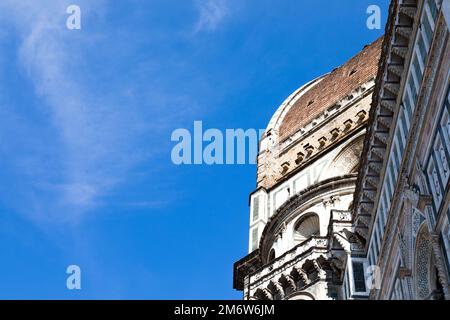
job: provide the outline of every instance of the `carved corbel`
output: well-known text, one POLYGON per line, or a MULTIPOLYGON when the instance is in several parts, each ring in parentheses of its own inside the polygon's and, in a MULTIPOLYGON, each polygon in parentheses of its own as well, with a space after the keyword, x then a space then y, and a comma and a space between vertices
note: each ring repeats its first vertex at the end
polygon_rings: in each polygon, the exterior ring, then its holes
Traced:
POLYGON ((300 268, 294 268, 294 269, 298 274, 302 281, 307 285, 310 283, 310 280, 304 270, 300 268))
POLYGON ((321 267, 317 261, 318 260, 313 260, 313 264, 318 273, 319 278, 322 280, 326 279, 326 273, 321 267))
POLYGON ((292 276, 288 274, 289 275, 283 275, 283 276, 279 281, 283 287, 287 289, 288 288, 295 292, 296 288, 295 282, 292 276))
POLYGON ((284 290, 280 283, 272 281, 271 281, 268 286, 267 289, 271 292, 273 297, 275 297, 278 293, 280 299, 284 299, 285 293, 284 295, 284 290))

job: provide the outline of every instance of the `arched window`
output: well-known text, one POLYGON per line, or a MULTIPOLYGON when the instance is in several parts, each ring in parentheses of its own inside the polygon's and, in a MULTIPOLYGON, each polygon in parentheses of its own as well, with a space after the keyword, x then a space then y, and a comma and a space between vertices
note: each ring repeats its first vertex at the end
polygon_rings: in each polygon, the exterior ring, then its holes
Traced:
POLYGON ((424 222, 418 233, 416 242, 415 253, 415 278, 416 295, 417 299, 439 299, 442 295, 442 288, 439 282, 432 252, 432 245, 430 235, 427 226, 424 222))
POLYGON ((300 243, 314 236, 318 236, 320 233, 320 229, 319 218, 317 214, 310 214, 300 219, 296 224, 294 230, 294 240, 296 243, 300 243))

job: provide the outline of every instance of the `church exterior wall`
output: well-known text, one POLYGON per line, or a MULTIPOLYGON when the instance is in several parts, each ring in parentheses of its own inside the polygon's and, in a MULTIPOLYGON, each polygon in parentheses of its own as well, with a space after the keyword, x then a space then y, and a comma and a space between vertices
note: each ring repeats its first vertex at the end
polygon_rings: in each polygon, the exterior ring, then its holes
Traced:
POLYGON ((447 236, 445 227, 448 219, 448 191, 447 187, 449 172, 448 152, 450 145, 446 132, 447 125, 449 72, 449 32, 440 1, 427 0, 423 1, 393 1, 391 7, 391 17, 385 38, 385 51, 382 57, 378 80, 380 90, 374 96, 373 121, 369 121, 369 127, 365 145, 367 157, 363 158, 355 200, 355 227, 368 239, 365 251, 368 263, 375 267, 365 276, 378 278, 371 287, 369 299, 449 299, 448 274, 448 249, 445 245, 447 236), (376 113, 382 111, 382 101, 390 98, 395 99, 389 118, 390 126, 383 145, 372 144, 370 138, 386 133, 378 131, 376 113), (386 95, 386 85, 392 85, 392 78, 398 83, 398 91, 386 95), (377 172, 369 173, 370 165, 379 159, 382 163, 377 172), (403 69, 396 77, 391 74, 393 61, 403 69), (407 48, 401 60, 395 51, 400 44, 407 48), (369 179, 377 182, 369 186, 369 179), (369 193, 374 196, 367 202, 369 193), (363 216, 369 223, 363 223, 363 216), (406 16, 406 7, 410 10, 406 16))

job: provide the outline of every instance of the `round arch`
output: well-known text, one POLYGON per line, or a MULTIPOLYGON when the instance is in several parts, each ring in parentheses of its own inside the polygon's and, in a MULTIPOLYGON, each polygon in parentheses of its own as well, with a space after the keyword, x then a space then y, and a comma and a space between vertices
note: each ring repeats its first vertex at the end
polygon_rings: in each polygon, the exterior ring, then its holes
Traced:
POLYGON ((434 294, 438 294, 441 290, 437 274, 437 270, 434 261, 431 238, 426 222, 423 222, 420 227, 416 239, 414 259, 414 277, 415 293, 416 299, 422 300, 431 298, 429 297, 434 294))
POLYGON ((305 291, 300 291, 302 292, 297 292, 290 295, 291 296, 286 297, 286 300, 316 300, 314 296, 310 293, 305 291))

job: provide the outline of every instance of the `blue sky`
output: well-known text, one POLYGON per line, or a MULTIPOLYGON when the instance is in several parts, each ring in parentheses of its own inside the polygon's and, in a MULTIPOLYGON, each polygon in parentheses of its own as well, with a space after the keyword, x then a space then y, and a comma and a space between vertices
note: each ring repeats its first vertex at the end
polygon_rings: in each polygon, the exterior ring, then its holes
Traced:
POLYGON ((171 132, 178 128, 192 129, 194 120, 202 120, 204 128, 265 128, 277 106, 300 85, 340 65, 382 34, 383 30, 366 29, 367 7, 375 3, 382 8, 382 25, 384 30, 388 0, 241 1, 211 0, 129 0, 117 1, 95 0, 0 0, 0 298, 117 299, 239 299, 242 295, 232 289, 232 265, 246 254, 248 238, 248 194, 255 189, 255 166, 174 166, 171 161, 171 132), (80 265, 82 275, 80 292, 66 289, 66 267, 72 264, 80 265), (66 9, 69 4, 78 4, 82 12, 82 30, 68 30, 66 9))

